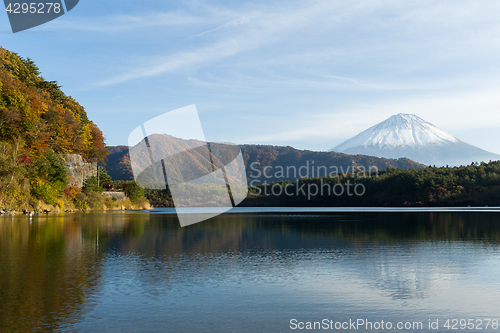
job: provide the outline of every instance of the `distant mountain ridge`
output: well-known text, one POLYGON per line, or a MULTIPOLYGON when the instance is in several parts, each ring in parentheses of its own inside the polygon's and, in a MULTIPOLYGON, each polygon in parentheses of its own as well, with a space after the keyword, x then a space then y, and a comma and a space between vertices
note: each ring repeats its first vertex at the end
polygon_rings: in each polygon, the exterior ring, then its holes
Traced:
MULTIPOLYGON (((309 167, 308 177, 324 176, 324 174, 312 173, 311 169, 323 166, 327 167, 329 174, 333 169, 329 167, 336 167, 339 173, 352 172, 354 168, 367 168, 374 166, 380 170, 391 168, 400 168, 405 169, 426 167, 408 159, 390 159, 358 155, 354 156, 341 153, 300 150, 290 147, 263 145, 240 145, 245 163, 248 181, 257 180, 257 184, 265 181, 294 180, 301 176, 297 172, 294 176, 293 172, 282 175, 278 173, 281 166, 284 170, 288 167, 297 170, 302 167, 309 167), (267 166, 266 173, 263 172, 267 166)), ((108 148, 109 154, 106 169, 113 180, 134 180, 130 159, 128 146, 114 146, 108 148)), ((155 134, 155 141, 163 140, 162 145, 166 151, 177 150, 181 147, 188 150, 193 144, 193 140, 184 140, 172 136, 155 134)), ((185 158, 192 161, 200 156, 190 156, 188 152, 185 158)), ((214 161, 215 165, 222 162, 214 161)))
POLYGON ((464 142, 415 115, 409 114, 399 114, 390 117, 384 121, 362 132, 350 139, 331 149, 330 151, 352 154, 360 154, 388 158, 407 158, 426 165, 448 166, 468 165, 474 162, 500 160, 500 155, 489 152, 464 142))

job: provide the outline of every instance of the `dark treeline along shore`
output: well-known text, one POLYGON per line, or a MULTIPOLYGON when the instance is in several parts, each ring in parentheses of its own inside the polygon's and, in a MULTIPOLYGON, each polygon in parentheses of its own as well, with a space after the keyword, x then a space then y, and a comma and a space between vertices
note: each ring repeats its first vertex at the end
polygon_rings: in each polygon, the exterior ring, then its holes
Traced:
POLYGON ((327 206, 340 207, 344 206, 353 207, 413 207, 432 206, 436 207, 481 206, 500 206, 500 161, 456 167, 429 167, 422 169, 387 169, 371 175, 363 171, 359 171, 334 177, 310 178, 291 183, 286 181, 259 185, 250 189, 252 193, 243 204, 247 206, 327 206), (279 193, 282 187, 284 193, 279 193))
MULTIPOLYGON (((308 178, 301 178, 294 182, 287 180, 283 181, 255 183, 249 187, 249 196, 239 205, 251 207, 307 207, 444 207, 491 206, 500 206, 500 161, 456 167, 430 167, 418 169, 399 169, 391 168, 371 174, 365 170, 357 170, 350 173, 324 177, 308 178)), ((174 205, 169 191, 151 190, 146 190, 146 196, 154 206, 169 207, 174 205)))

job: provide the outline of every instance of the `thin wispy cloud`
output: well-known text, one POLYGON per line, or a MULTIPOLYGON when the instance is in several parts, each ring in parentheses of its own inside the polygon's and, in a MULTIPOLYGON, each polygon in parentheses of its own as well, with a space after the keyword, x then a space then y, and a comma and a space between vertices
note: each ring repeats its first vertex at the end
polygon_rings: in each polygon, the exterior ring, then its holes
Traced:
MULTIPOLYGON (((285 35, 296 32, 314 22, 315 22, 318 15, 325 15, 325 11, 328 6, 324 7, 324 3, 320 3, 319 5, 276 13, 256 14, 250 17, 246 17, 229 23, 233 27, 241 26, 248 22, 252 21, 253 24, 246 24, 248 28, 244 30, 237 30, 234 35, 229 37, 225 36, 222 40, 215 42, 210 46, 205 46, 168 56, 158 56, 157 61, 151 61, 152 65, 147 66, 127 73, 122 74, 110 79, 104 80, 96 84, 97 87, 121 83, 139 78, 154 76, 173 71, 191 65, 196 65, 208 61, 213 61, 237 54, 241 52, 255 49, 267 45, 272 42, 277 40, 285 35)), ((208 34, 209 32, 223 29, 223 25, 221 27, 206 31, 199 34, 201 36, 208 34)))
MULTIPOLYGON (((380 1, 355 5, 347 5, 337 1, 318 1, 313 4, 292 6, 284 10, 269 7, 267 12, 248 14, 241 13, 238 18, 196 34, 191 38, 201 38, 211 35, 209 42, 202 41, 198 48, 192 48, 169 55, 159 55, 142 68, 123 73, 97 83, 97 87, 122 83, 139 78, 155 76, 175 71, 186 67, 212 63, 239 54, 270 46, 278 40, 289 40, 292 44, 295 38, 300 38, 306 32, 313 35, 317 29, 318 35, 324 35, 327 30, 332 32, 332 39, 340 39, 355 60, 372 62, 379 57, 395 58, 414 53, 422 53, 422 47, 429 47, 441 42, 443 52, 429 55, 429 61, 436 57, 449 57, 450 53, 458 57, 457 53, 461 46, 455 41, 443 41, 433 36, 424 36, 415 32, 416 27, 433 26, 442 35, 449 34, 450 30, 465 25, 473 28, 481 24, 477 18, 478 12, 477 8, 468 13, 469 6, 462 6, 455 10, 462 14, 457 18, 446 11, 445 7, 437 6, 436 12, 428 13, 422 10, 422 5, 429 2, 421 2, 415 5, 403 6, 399 5, 389 10, 391 15, 382 21, 375 14, 386 6, 395 4, 395 1, 380 1), (386 41, 382 46, 378 41, 379 37, 367 38, 365 43, 355 44, 346 41, 344 37, 335 35, 336 26, 344 27, 337 34, 345 33, 352 23, 366 20, 367 25, 372 25, 371 29, 385 33, 393 39, 386 41), (436 16, 440 16, 446 20, 437 24, 436 16), (400 32, 392 29, 401 26, 405 26, 400 32), (219 40, 216 34, 224 31, 219 40), (404 42, 407 36, 412 44, 404 42), (421 40, 415 44, 415 39, 421 40)), ((355 79, 349 76, 335 74, 330 76, 334 80, 345 80, 357 85, 369 85, 373 88, 383 88, 384 84, 375 82, 369 83, 367 79, 355 79)), ((163 22, 162 15, 155 18, 122 18, 138 25, 145 24, 154 25, 163 22)), ((201 21, 203 19, 192 17, 172 19, 176 14, 163 14, 168 18, 169 24, 188 24, 201 21)), ((288 56, 287 51, 283 51, 277 54, 275 61, 279 62, 288 56)), ((336 57, 331 60, 347 61, 346 57, 336 57)), ((326 40, 325 46, 330 46, 331 40, 326 40)), ((384 65, 383 61, 378 61, 380 66, 384 65)), ((233 11, 230 15, 239 15, 233 11)))
POLYGON ((301 73, 299 78, 296 73, 288 73, 288 75, 279 75, 272 73, 261 72, 259 76, 244 75, 240 73, 235 73, 229 78, 218 78, 213 76, 199 77, 188 77, 187 80, 194 85, 215 89, 224 89, 256 94, 283 92, 296 90, 301 91, 311 90, 316 92, 323 91, 348 90, 352 91, 383 90, 412 90, 416 87, 406 87, 402 85, 387 83, 374 83, 364 82, 358 79, 352 78, 326 75, 313 75, 310 73, 301 73))
POLYGON ((213 32, 215 32, 223 29, 235 27, 246 24, 250 22, 254 19, 259 17, 261 15, 256 13, 257 14, 252 14, 241 17, 235 20, 233 20, 224 24, 208 30, 197 34, 191 37, 191 38, 195 38, 203 36, 213 32))
POLYGON ((109 33, 114 34, 127 31, 136 31, 139 29, 145 29, 178 26, 186 26, 196 24, 207 23, 207 18, 199 17, 182 12, 162 12, 158 13, 147 13, 140 15, 135 15, 125 14, 87 18, 77 17, 70 20, 56 20, 50 23, 53 29, 63 29, 104 33, 109 33))
POLYGON ((193 51, 184 52, 154 60, 153 65, 136 69, 95 84, 96 87, 108 86, 146 77, 156 76, 165 73, 185 68, 192 67, 207 62, 231 56, 239 52, 250 45, 243 37, 239 39, 235 38, 234 39, 203 48, 193 50, 193 51))
MULTIPOLYGON (((60 33, 54 36, 28 39, 19 48, 31 48, 30 58, 45 57, 40 47, 48 45, 53 51, 44 64, 61 62, 67 67, 73 66, 78 76, 70 75, 58 65, 53 67, 49 77, 55 77, 77 97, 83 94, 99 117, 112 108, 134 116, 140 107, 144 116, 194 103, 199 105, 200 114, 213 124, 212 133, 229 135, 221 141, 293 144, 314 147, 322 138, 333 141, 331 146, 396 113, 414 113, 439 126, 446 123, 445 129, 460 138, 460 131, 500 124, 495 87, 499 87, 500 23, 497 17, 500 1, 480 0, 474 2, 421 0, 406 2, 398 0, 348 1, 343 0, 222 2, 216 3, 203 0, 164 2, 150 2, 147 8, 131 0, 119 6, 108 1, 96 17, 91 2, 86 12, 75 11, 45 26, 60 33), (235 118, 228 131, 225 124, 235 118), (332 124, 343 124, 332 129, 332 124), (98 100, 100 95, 107 103, 98 100)), ((111 138, 122 134, 107 119, 102 126, 111 138)))

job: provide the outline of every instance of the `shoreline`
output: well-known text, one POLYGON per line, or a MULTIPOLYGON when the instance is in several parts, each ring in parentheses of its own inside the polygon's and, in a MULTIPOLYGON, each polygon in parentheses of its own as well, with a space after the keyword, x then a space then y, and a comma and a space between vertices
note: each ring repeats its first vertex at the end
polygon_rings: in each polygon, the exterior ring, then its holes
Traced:
POLYGON ((0 210, 0 217, 5 216, 13 216, 26 215, 28 216, 59 215, 67 213, 87 213, 98 212, 121 211, 144 211, 153 209, 149 203, 143 203, 135 205, 131 202, 118 208, 114 207, 107 208, 105 205, 104 209, 87 209, 83 210, 73 209, 62 210, 53 206, 51 211, 47 209, 39 210, 25 210, 21 209, 15 210, 4 209, 0 210))
POLYGON ((25 215, 30 217, 35 216, 46 216, 55 215, 60 216, 65 214, 80 213, 104 213, 127 212, 146 212, 156 214, 165 214, 169 215, 186 214, 203 214, 207 213, 230 214, 296 214, 300 215, 319 214, 352 213, 500 213, 500 207, 235 207, 227 210, 223 207, 184 207, 176 209, 175 207, 165 207, 135 208, 111 209, 91 209, 82 211, 78 210, 39 212, 32 214, 26 213, 22 211, 9 211, 5 213, 0 213, 0 217, 15 216, 25 215))
POLYGON ((222 207, 191 207, 187 208, 161 207, 157 207, 149 210, 154 213, 177 214, 190 214, 209 213, 240 214, 263 213, 268 213, 277 214, 282 213, 287 214, 291 213, 300 214, 319 214, 342 213, 382 213, 435 212, 500 212, 500 207, 234 207, 227 211, 222 207))

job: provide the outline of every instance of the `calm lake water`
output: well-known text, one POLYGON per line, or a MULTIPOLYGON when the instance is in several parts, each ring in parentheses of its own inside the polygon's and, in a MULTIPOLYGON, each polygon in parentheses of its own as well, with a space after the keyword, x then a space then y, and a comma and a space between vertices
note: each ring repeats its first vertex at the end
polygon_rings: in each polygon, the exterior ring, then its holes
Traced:
POLYGON ((0 217, 0 332, 7 332, 293 332, 310 322, 324 325, 316 331, 370 331, 370 326, 362 325, 361 320, 372 324, 371 331, 436 332, 457 331, 463 332, 500 331, 500 212, 334 212, 319 214, 279 213, 227 214, 181 229, 175 215, 162 210, 153 212, 67 214, 63 216, 37 216, 30 220, 27 216, 0 217), (429 321, 435 325, 437 319, 438 329, 429 329, 429 321), (353 329, 352 321, 360 325, 353 329), (444 327, 448 318, 450 328, 444 327))

